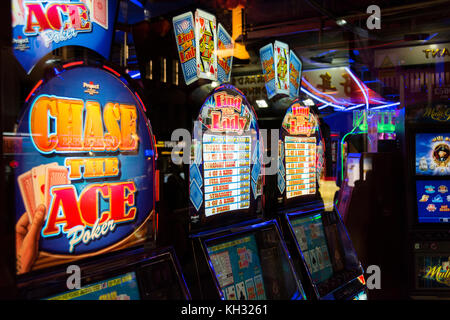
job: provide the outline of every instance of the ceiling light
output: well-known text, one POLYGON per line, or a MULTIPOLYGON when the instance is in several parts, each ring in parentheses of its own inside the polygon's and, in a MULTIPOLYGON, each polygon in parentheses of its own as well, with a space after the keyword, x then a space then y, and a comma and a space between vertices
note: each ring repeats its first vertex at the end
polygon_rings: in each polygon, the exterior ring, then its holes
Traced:
POLYGON ((259 108, 268 108, 268 106, 267 102, 263 99, 261 100, 256 100, 256 104, 257 104, 259 108))
POLYGON ((336 20, 336 24, 339 26, 343 26, 347 24, 347 21, 344 19, 341 18, 336 20))

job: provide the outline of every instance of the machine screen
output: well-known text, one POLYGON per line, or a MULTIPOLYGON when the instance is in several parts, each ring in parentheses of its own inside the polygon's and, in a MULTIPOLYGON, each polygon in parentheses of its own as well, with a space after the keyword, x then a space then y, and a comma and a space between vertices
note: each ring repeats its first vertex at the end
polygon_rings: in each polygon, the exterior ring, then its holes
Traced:
POLYGON ((416 180, 417 207, 418 209, 418 223, 446 223, 450 222, 450 194, 449 192, 450 180, 416 180))
POLYGON ((256 242, 255 235, 251 234, 232 241, 221 243, 207 248, 217 278, 226 300, 265 300, 266 296, 260 260, 258 253, 258 247, 256 242))
POLYGON ((250 172, 251 136, 218 135, 203 134, 203 155, 205 194, 205 217, 225 212, 244 209, 248 209, 250 204, 250 172))
POLYGON ((134 272, 130 272, 119 276, 86 286, 80 289, 67 292, 47 299, 48 300, 139 300, 140 296, 136 276, 134 272))
POLYGON ((433 289, 437 288, 448 289, 450 288, 450 255, 437 255, 433 256, 425 255, 420 255, 416 257, 416 283, 417 289, 433 289))
POLYGON ((295 218, 290 221, 293 230, 296 238, 299 245, 313 281, 317 283, 324 281, 330 278, 333 273, 333 269, 327 245, 327 242, 324 231, 321 214, 319 214, 312 216, 295 218))
POLYGON ((361 154, 359 153, 350 153, 349 155, 348 153, 347 164, 347 171, 348 185, 352 187, 356 186, 355 185, 355 181, 360 180, 360 158, 361 154))
POLYGON ((450 133, 419 133, 415 135, 416 155, 415 163, 417 175, 440 176, 450 175, 450 133))
POLYGON ((299 196, 315 194, 316 190, 316 137, 303 137, 285 136, 285 145, 286 177, 286 197, 287 199, 299 196))

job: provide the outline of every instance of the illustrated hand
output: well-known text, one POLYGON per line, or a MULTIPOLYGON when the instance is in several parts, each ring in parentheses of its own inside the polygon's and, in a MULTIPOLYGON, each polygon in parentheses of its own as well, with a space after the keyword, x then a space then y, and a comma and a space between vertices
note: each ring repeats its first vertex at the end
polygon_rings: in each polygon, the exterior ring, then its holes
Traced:
POLYGON ((24 213, 18 221, 16 225, 16 265, 18 274, 29 272, 34 264, 38 254, 38 247, 40 234, 45 218, 45 212, 46 210, 44 205, 40 205, 34 213, 33 221, 30 225, 28 214, 24 213))

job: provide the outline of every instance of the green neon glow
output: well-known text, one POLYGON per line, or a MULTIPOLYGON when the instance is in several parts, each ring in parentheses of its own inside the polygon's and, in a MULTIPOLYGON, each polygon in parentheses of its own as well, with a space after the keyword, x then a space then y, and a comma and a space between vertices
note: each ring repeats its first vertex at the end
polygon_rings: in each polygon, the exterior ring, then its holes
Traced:
POLYGON ((354 131, 361 126, 360 122, 365 118, 364 116, 357 119, 356 124, 354 124, 354 128, 351 131, 344 135, 342 139, 341 140, 341 180, 343 183, 344 179, 344 150, 343 146, 345 142, 345 138, 350 135, 353 134, 358 134, 354 131))

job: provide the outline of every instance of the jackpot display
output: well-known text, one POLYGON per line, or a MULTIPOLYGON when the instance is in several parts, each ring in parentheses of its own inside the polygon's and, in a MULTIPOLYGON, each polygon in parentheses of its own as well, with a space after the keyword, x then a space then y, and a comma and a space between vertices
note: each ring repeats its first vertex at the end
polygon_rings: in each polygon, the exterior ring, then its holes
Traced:
POLYGON ((206 100, 201 109, 197 120, 194 124, 194 134, 191 149, 190 182, 191 223, 205 222, 209 219, 238 212, 247 212, 255 210, 257 201, 261 200, 263 182, 261 142, 258 125, 253 109, 241 92, 230 85, 224 85, 215 89, 206 100))
POLYGON ((218 213, 249 208, 250 192, 250 144, 251 140, 250 136, 226 136, 203 134, 203 159, 205 183, 205 214, 207 217, 218 213), (226 188, 220 187, 226 184, 226 188))
POLYGON ((36 242, 18 241, 19 273, 70 261, 141 243, 146 240, 148 228, 153 228, 150 224, 154 219, 155 196, 154 178, 155 162, 154 141, 150 124, 143 111, 144 107, 138 95, 121 75, 107 66, 97 66, 76 62, 55 68, 53 76, 39 82, 27 98, 22 116, 19 122, 17 134, 21 138, 22 152, 15 156, 18 165, 15 171, 16 207, 16 221, 19 238, 26 237, 26 231, 31 224, 39 226, 36 242))
POLYGON ((415 160, 416 166, 416 175, 437 176, 441 176, 450 175, 450 133, 417 133, 415 137, 416 156, 415 160))
POLYGON ((318 126, 318 117, 311 112, 309 107, 302 105, 297 98, 288 109, 282 123, 282 129, 280 134, 278 158, 279 164, 277 176, 277 181, 279 192, 287 199, 316 194, 316 183, 323 165, 323 149, 321 146, 322 141, 320 137, 318 126))

